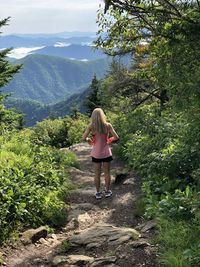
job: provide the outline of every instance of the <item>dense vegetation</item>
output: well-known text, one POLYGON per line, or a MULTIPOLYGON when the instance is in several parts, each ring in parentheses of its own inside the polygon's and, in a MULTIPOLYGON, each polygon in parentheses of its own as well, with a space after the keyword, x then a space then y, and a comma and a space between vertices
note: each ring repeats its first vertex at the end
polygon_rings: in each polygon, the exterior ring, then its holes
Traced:
POLYGON ((99 11, 99 37, 96 43, 110 55, 131 53, 135 56, 135 62, 130 70, 114 62, 107 77, 102 81, 98 93, 101 98, 101 104, 107 112, 115 125, 120 136, 120 142, 116 150, 119 156, 125 159, 129 168, 139 173, 143 178, 143 202, 145 206, 144 214, 148 218, 157 218, 159 233, 155 240, 159 245, 160 260, 165 266, 174 267, 200 266, 200 245, 199 241, 200 231, 200 139, 199 131, 200 127, 199 121, 200 113, 199 99, 200 73, 200 39, 198 34, 200 18, 198 1, 183 2, 179 1, 166 1, 152 2, 140 0, 141 1, 105 0, 105 9, 99 11))
MULTIPOLYGON (((8 128, 3 130, 0 139, 0 178, 0 186, 0 245, 11 238, 16 238, 18 231, 26 227, 36 227, 42 224, 46 224, 52 227, 60 227, 66 222, 66 204, 64 201, 65 196, 72 186, 67 171, 68 167, 73 166, 78 166, 77 160, 74 154, 68 150, 63 151, 58 148, 69 146, 79 141, 83 131, 86 127, 87 119, 76 112, 74 116, 61 119, 47 120, 37 124, 34 129, 24 129, 18 130, 14 123, 13 129, 8 128)), ((14 121, 15 117, 13 113, 9 115, 10 120, 14 121)), ((4 126, 8 124, 5 120, 4 126)))

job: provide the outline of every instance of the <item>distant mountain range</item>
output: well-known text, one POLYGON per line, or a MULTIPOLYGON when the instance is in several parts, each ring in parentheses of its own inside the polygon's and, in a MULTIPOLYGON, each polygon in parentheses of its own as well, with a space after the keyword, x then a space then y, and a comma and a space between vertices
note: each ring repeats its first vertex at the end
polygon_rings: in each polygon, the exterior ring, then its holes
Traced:
MULTIPOLYGON (((45 37, 45 38, 58 37, 64 38, 77 37, 87 36, 92 37, 96 36, 96 33, 94 32, 85 32, 74 31, 70 32, 66 32, 50 33, 36 33, 32 34, 26 33, 27 34, 22 34, 16 33, 11 35, 22 37, 32 38, 45 37)), ((3 36, 7 36, 9 35, 5 35, 3 36)))
POLYGON ((14 47, 12 48, 25 47, 31 47, 46 46, 50 46, 59 43, 80 44, 92 43, 95 39, 96 38, 94 33, 83 33, 82 35, 79 33, 73 33, 77 35, 73 35, 69 33, 59 33, 61 34, 37 35, 39 34, 31 35, 19 35, 21 34, 15 35, 5 35, 0 37, 0 49, 3 48, 14 47))
POLYGON ((45 104, 59 101, 59 100, 68 98, 73 94, 80 92, 90 83, 95 73, 98 78, 102 78, 105 74, 108 67, 108 61, 106 58, 87 62, 83 62, 79 61, 64 59, 59 57, 48 56, 44 55, 30 55, 22 59, 15 61, 18 64, 23 64, 23 68, 20 73, 16 74, 13 80, 6 86, 3 89, 4 92, 9 93, 14 92, 13 97, 18 98, 35 100, 41 103, 45 104))
MULTIPOLYGON (((7 107, 16 109, 25 114, 26 125, 31 126, 47 117, 54 117, 63 116, 70 113, 71 108, 75 105, 79 106, 80 110, 84 112, 84 101, 89 93, 89 86, 94 75, 99 79, 103 78, 107 71, 113 58, 107 56, 100 50, 94 50, 91 44, 95 38, 95 33, 65 32, 56 34, 23 34, 0 36, 0 49, 11 47, 15 48, 8 59, 14 64, 23 64, 23 68, 19 73, 15 75, 13 80, 6 86, 0 89, 6 93, 12 93, 12 95, 6 102, 7 107), (16 58, 22 58, 17 60, 16 58)), ((131 57, 127 56, 120 59, 123 64, 129 65, 131 57)))
POLYGON ((89 46, 85 45, 72 44, 72 45, 60 47, 56 46, 48 46, 44 48, 34 51, 33 53, 45 55, 57 56, 59 57, 70 58, 78 60, 94 60, 102 58, 105 58, 106 56, 103 52, 99 50, 95 50, 94 47, 89 46))

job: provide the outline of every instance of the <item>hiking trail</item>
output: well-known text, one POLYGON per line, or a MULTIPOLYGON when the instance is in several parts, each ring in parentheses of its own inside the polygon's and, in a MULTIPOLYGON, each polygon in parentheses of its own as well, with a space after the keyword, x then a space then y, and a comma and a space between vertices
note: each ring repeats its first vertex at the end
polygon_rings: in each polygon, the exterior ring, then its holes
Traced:
MULTIPOLYGON (((66 202, 70 204, 68 211, 68 220, 65 226, 60 230, 53 234, 48 234, 44 226, 36 230, 31 229, 23 233, 22 238, 11 246, 0 249, 0 254, 3 254, 4 261, 3 266, 12 267, 73 267, 77 266, 96 267, 139 267, 143 266, 150 267, 158 267, 157 259, 156 255, 157 251, 157 247, 151 243, 151 239, 155 232, 156 223, 152 221, 145 222, 143 218, 137 214, 137 200, 141 193, 141 178, 134 174, 126 172, 122 163, 117 160, 113 160, 111 169, 112 177, 111 188, 113 192, 113 196, 109 198, 104 197, 100 200, 96 200, 94 196, 95 189, 93 183, 94 176, 93 167, 90 157, 90 146, 85 143, 80 143, 68 148, 76 154, 80 163, 80 169, 70 168, 69 172, 71 177, 72 182, 76 185, 76 189, 66 196, 66 202)), ((104 178, 102 174, 101 180, 102 188, 104 188, 104 178)), ((63 148, 63 153, 68 149, 63 148)))

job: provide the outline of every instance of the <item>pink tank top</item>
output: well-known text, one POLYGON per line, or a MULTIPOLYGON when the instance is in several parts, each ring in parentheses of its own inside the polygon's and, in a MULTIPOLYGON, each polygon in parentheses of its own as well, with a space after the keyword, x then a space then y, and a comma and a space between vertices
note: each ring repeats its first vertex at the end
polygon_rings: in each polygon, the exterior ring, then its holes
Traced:
POLYGON ((91 154, 92 157, 97 158, 106 158, 112 156, 112 152, 110 147, 108 143, 107 144, 108 136, 107 134, 101 134, 97 133, 93 135, 93 144, 91 154))

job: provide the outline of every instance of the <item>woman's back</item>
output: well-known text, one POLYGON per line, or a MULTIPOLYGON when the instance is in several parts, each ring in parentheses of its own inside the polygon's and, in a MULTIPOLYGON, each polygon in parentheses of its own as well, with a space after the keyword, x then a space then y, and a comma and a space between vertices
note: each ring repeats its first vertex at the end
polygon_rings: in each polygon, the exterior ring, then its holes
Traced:
POLYGON ((104 132, 106 133, 99 133, 94 131, 96 130, 92 129, 93 141, 93 145, 91 153, 91 156, 97 158, 104 158, 108 157, 112 155, 110 147, 107 142, 109 134, 109 128, 108 124, 104 124, 105 127, 104 132))

